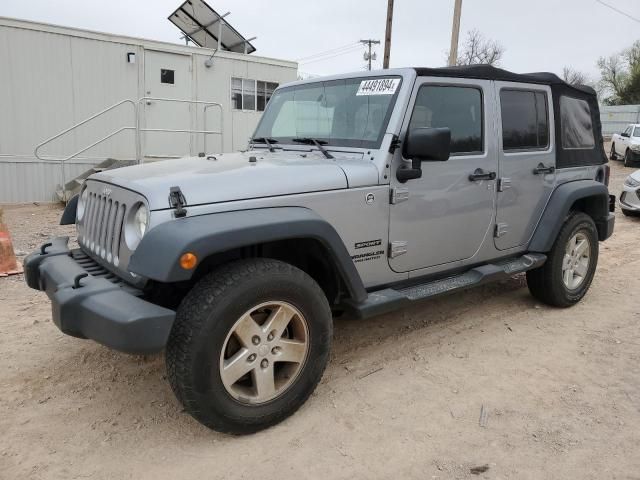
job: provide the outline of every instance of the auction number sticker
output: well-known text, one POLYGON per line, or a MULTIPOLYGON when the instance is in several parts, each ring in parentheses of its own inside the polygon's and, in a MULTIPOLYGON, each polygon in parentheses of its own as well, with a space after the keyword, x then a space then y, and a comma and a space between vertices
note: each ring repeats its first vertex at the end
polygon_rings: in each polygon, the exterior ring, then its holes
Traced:
POLYGON ((369 95, 391 95, 395 93, 400 83, 400 78, 377 78, 379 79, 364 80, 361 82, 356 96, 369 95))

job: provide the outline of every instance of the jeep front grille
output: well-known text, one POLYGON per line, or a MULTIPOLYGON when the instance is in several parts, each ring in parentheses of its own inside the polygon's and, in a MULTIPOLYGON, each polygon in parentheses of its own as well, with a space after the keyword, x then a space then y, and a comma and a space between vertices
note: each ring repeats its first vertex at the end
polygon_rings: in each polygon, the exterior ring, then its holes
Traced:
POLYGON ((87 198, 86 216, 83 222, 83 230, 80 241, 83 246, 101 258, 117 267, 120 261, 120 254, 121 238, 123 234, 124 221, 127 210, 127 205, 120 201, 111 199, 104 195, 90 191, 87 198))

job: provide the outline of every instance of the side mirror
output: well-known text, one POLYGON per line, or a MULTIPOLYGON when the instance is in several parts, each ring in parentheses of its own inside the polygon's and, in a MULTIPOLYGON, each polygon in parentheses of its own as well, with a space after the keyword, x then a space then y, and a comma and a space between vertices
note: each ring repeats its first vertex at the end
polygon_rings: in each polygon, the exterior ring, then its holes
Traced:
POLYGON ((449 159, 451 147, 451 133, 449 128, 430 128, 421 127, 412 129, 408 132, 404 143, 403 156, 412 160, 412 168, 402 168, 397 170, 397 177, 399 181, 403 183, 410 179, 420 178, 422 174, 421 165, 421 161, 445 161, 449 159))
POLYGON ((620 135, 623 137, 629 138, 631 136, 628 133, 624 132, 620 135))

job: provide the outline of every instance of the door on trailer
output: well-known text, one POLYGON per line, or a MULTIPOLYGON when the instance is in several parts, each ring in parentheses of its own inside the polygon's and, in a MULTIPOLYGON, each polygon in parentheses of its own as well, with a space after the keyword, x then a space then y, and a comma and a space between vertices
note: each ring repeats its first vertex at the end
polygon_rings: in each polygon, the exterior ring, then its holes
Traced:
POLYGON ((496 248, 500 250, 525 246, 530 239, 554 188, 556 179, 552 100, 550 87, 542 85, 516 85, 505 82, 496 82, 496 86, 500 116, 500 155, 496 226, 494 234, 496 248))
MULTIPOLYGON (((391 247, 389 263, 394 272, 404 272, 454 262, 465 262, 473 257, 487 239, 494 220, 495 179, 498 163, 493 121, 495 107, 494 94, 491 82, 486 80, 425 78, 417 80, 410 104, 410 113, 405 120, 401 134, 403 139, 409 129, 423 127, 431 128, 448 127, 451 131, 451 157, 446 161, 422 161, 422 177, 402 183, 392 176, 392 187, 394 191, 390 214, 390 233, 391 247)), ((396 152, 397 159, 403 155, 399 148, 396 152)))
POLYGON ((163 159, 180 157, 193 154, 191 147, 192 143, 192 135, 188 133, 172 133, 159 130, 192 130, 192 106, 185 102, 175 102, 170 100, 190 100, 192 96, 192 81, 191 56, 171 53, 147 50, 145 54, 145 97, 149 97, 140 107, 144 113, 142 124, 146 131, 142 133, 143 150, 144 156, 148 159, 163 159))

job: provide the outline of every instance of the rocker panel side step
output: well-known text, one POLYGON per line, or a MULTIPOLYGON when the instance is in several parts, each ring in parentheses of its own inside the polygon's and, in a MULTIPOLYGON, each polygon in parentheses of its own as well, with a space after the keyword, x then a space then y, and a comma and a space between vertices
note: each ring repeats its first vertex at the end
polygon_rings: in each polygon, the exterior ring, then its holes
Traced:
POLYGON ((401 288, 389 288, 370 292, 366 300, 360 303, 346 302, 346 308, 360 318, 366 318, 390 312, 397 309, 402 308, 414 302, 466 289, 475 286, 509 277, 515 274, 525 272, 543 265, 547 259, 546 255, 537 253, 529 253, 522 256, 476 267, 458 275, 401 288))

